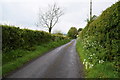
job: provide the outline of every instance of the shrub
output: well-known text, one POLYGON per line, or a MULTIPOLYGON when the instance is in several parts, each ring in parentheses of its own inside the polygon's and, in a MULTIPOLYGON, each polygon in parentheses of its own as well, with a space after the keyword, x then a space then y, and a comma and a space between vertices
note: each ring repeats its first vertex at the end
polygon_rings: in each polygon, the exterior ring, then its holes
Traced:
POLYGON ((2 41, 3 44, 2 45, 3 53, 8 52, 12 50, 14 50, 20 48, 30 50, 34 50, 33 46, 36 45, 38 45, 52 41, 63 40, 63 39, 67 39, 67 38, 63 36, 53 35, 46 32, 34 30, 25 29, 21 29, 18 27, 6 25, 0 25, 1 28, 2 26, 2 35, 3 33, 2 39, 3 43, 2 41))

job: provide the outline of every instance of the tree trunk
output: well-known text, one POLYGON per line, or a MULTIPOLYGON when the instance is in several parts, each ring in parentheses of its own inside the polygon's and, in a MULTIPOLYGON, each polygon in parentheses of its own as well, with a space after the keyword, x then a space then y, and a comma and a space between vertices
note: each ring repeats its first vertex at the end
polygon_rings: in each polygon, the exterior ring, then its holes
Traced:
POLYGON ((49 28, 49 33, 51 33, 52 27, 49 28))
POLYGON ((49 33, 51 33, 52 27, 51 28, 52 24, 52 19, 50 22, 49 33))

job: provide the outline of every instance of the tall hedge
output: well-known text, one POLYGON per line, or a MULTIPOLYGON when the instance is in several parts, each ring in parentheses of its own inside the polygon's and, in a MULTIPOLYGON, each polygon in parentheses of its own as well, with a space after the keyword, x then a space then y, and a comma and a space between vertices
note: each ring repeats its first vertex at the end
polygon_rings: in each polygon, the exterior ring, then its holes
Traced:
POLYGON ((2 36, 3 34, 2 39, 2 47, 3 53, 5 52, 19 48, 26 49, 31 47, 35 45, 38 45, 52 41, 65 39, 65 37, 61 36, 53 35, 46 32, 34 30, 25 29, 21 29, 18 27, 11 26, 5 25, 0 25, 1 28, 2 26, 2 36))
POLYGON ((81 42, 82 42, 83 48, 86 52, 86 55, 89 57, 94 57, 92 58, 87 58, 87 60, 91 61, 91 63, 95 64, 99 63, 100 59, 101 60, 105 62, 106 61, 113 62, 117 68, 118 69, 120 69, 119 67, 119 63, 120 57, 119 58, 120 52, 120 1, 114 4, 110 7, 108 8, 104 11, 103 12, 96 20, 88 24, 87 25, 82 31, 80 35, 79 34, 80 38, 81 42))

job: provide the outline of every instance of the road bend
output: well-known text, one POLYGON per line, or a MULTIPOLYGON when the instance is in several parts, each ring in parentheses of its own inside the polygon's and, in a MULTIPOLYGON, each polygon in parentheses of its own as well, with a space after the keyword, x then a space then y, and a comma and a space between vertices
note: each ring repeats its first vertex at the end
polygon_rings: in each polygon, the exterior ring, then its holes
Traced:
POLYGON ((79 57, 76 51, 76 40, 73 40, 68 43, 57 48, 47 53, 42 56, 41 56, 35 60, 31 62, 25 66, 16 71, 8 76, 6 77, 9 78, 83 78, 83 65, 80 61, 79 57))

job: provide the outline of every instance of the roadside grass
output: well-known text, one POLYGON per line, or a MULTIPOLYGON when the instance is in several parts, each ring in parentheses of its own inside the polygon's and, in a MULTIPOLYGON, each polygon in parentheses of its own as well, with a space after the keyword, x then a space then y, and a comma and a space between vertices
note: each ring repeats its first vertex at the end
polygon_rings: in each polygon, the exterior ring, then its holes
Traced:
POLYGON ((62 40, 46 43, 41 45, 37 45, 33 47, 35 48, 32 50, 25 50, 21 49, 13 50, 7 53, 3 53, 2 59, 3 59, 2 71, 2 75, 4 76, 11 72, 12 71, 13 71, 22 66, 29 61, 36 58, 49 51, 56 47, 60 46, 70 41, 71 40, 66 39, 68 40, 62 40))
POLYGON ((85 68, 86 67, 84 63, 84 59, 86 59, 86 56, 84 54, 84 49, 82 49, 83 46, 82 45, 80 41, 81 40, 77 40, 76 47, 76 52, 77 50, 79 57, 80 55, 80 61, 82 61, 84 66, 83 70, 84 69, 84 73, 86 79, 87 70, 85 68))
POLYGON ((115 68, 115 65, 111 62, 106 61, 102 63, 96 63, 92 66, 90 65, 94 63, 94 61, 97 61, 97 59, 95 58, 92 59, 95 60, 91 63, 92 62, 88 59, 89 57, 90 56, 86 54, 89 52, 86 52, 88 51, 83 48, 83 44, 82 44, 81 40, 78 39, 77 41, 76 48, 82 62, 83 62, 85 71, 85 78, 119 78, 119 75, 115 68))
POLYGON ((94 66, 94 67, 89 69, 87 75, 88 78, 118 78, 118 74, 116 72, 114 68, 114 65, 113 64, 109 62, 105 62, 105 63, 98 64, 94 66))

